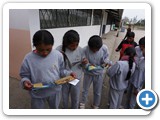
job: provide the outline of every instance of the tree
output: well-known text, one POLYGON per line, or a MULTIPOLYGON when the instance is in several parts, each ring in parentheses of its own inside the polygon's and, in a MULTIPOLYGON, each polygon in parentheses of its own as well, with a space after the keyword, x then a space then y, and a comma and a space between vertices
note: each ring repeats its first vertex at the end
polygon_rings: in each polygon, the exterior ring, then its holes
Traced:
POLYGON ((137 22, 137 17, 136 15, 133 19, 133 24, 136 24, 137 22))
POLYGON ((140 19, 136 24, 136 25, 141 26, 145 26, 145 19, 140 19))
POLYGON ((129 18, 125 16, 122 20, 124 25, 129 24, 129 18))

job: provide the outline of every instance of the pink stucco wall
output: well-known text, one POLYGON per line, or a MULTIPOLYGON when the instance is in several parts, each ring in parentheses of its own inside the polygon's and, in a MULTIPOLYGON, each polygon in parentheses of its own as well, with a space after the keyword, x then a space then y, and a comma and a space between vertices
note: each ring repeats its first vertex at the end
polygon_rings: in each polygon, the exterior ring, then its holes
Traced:
POLYGON ((30 36, 30 32, 26 30, 10 29, 9 32, 9 74, 10 76, 15 78, 20 79, 19 72, 20 67, 24 57, 27 53, 31 51, 31 45, 30 36))

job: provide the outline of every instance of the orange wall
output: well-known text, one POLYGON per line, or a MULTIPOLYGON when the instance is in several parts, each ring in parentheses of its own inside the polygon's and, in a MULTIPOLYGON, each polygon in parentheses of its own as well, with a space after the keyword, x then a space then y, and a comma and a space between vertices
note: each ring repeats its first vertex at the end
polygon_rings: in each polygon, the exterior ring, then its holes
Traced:
POLYGON ((20 30, 14 29, 10 29, 9 32, 9 76, 19 79, 20 79, 19 73, 20 67, 24 57, 27 53, 31 51, 31 45, 30 36, 30 32, 26 30, 20 30))

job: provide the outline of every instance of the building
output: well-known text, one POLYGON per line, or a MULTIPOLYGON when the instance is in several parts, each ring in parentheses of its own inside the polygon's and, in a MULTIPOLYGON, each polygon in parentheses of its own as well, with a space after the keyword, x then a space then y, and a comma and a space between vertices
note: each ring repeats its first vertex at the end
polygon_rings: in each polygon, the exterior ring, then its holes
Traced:
POLYGON ((54 48, 55 48, 62 43, 62 38, 65 32, 71 29, 76 30, 80 35, 80 46, 82 47, 86 46, 89 39, 92 35, 98 35, 102 36, 104 34, 108 33, 109 31, 114 29, 114 27, 119 27, 120 23, 122 17, 123 9, 10 9, 9 12, 9 75, 12 77, 19 79, 19 70, 23 59, 26 54, 33 49, 34 49, 32 45, 32 37, 35 32, 40 29, 46 29, 51 32, 54 37, 55 41, 54 48))

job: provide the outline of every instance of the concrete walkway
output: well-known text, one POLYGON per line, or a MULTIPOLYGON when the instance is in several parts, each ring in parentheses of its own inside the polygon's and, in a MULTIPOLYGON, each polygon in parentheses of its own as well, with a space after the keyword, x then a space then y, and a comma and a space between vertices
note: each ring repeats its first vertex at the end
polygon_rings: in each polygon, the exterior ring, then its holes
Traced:
MULTIPOLYGON (((10 77, 9 80, 9 108, 12 109, 30 109, 30 97, 28 93, 28 91, 22 89, 19 84, 19 80, 18 80, 14 78, 10 77)), ((124 37, 125 36, 125 32, 119 32, 118 38, 117 36, 116 38, 117 32, 118 31, 110 31, 110 32, 102 36, 104 44, 106 44, 108 47, 110 54, 110 60, 114 62, 113 63, 117 61, 119 58, 119 52, 115 52, 115 50, 118 45, 124 37)), ((109 107, 107 106, 108 100, 108 92, 109 88, 108 81, 109 79, 107 75, 105 73, 104 78, 102 93, 102 97, 101 102, 100 109, 106 109, 109 107)), ((90 109, 92 104, 93 96, 93 90, 92 85, 89 92, 88 101, 86 107, 86 109, 90 109)), ((136 37, 135 35, 135 40, 138 44, 139 39, 144 36, 145 32, 144 30, 134 30, 136 37)), ((81 92, 82 90, 82 80, 81 82, 81 92)), ((48 108, 47 105, 46 108, 48 108)), ((61 109, 61 104, 60 107, 61 109)))

